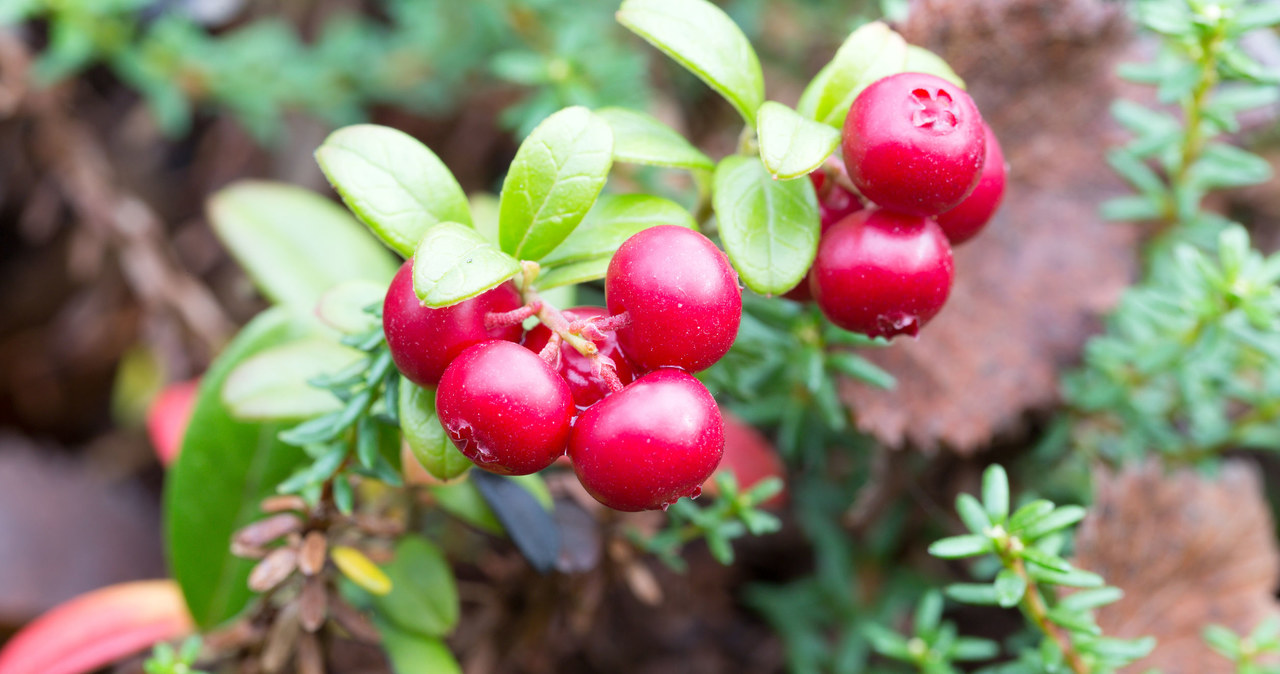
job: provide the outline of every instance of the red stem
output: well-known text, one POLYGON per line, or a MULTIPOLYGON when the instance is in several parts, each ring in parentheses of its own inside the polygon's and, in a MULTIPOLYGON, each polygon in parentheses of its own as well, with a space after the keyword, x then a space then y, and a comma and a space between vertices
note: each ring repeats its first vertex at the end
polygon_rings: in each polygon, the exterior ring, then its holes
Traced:
POLYGON ((523 306, 513 310, 504 312, 490 312, 485 315, 484 324, 485 330, 489 331, 521 323, 532 316, 536 315, 542 304, 540 300, 535 300, 523 306))

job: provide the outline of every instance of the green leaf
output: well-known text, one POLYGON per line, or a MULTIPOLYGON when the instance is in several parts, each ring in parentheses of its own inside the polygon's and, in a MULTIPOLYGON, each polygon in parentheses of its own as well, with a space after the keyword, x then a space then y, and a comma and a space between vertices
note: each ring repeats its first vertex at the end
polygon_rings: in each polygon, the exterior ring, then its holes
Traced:
POLYGON ((585 107, 570 107, 556 113, 539 124, 519 148, 504 182, 500 198, 499 236, 502 250, 523 260, 539 260, 563 241, 579 223, 595 201, 605 182, 612 164, 613 136, 608 124, 585 107))
POLYGON ((906 638, 899 634, 877 623, 867 623, 862 626, 862 633, 875 651, 883 656, 911 663, 914 659, 906 638))
POLYGON ((676 225, 696 230, 694 218, 685 208, 670 200, 645 194, 604 195, 595 204, 572 234, 543 259, 543 267, 552 267, 602 258, 610 258, 620 245, 636 233, 657 225, 676 225))
POLYGON ((1074 611, 1079 612, 1093 610, 1120 600, 1123 596, 1123 591, 1116 587, 1103 587, 1097 589, 1080 591, 1064 596, 1059 600, 1058 607, 1068 611, 1074 611))
POLYGON ((841 373, 885 390, 893 390, 896 386, 896 378, 876 365, 865 359, 852 353, 841 351, 827 352, 826 362, 841 373))
POLYGON ((1027 526, 1052 512, 1055 507, 1052 502, 1042 499, 1037 499, 1021 507, 1009 518, 1008 531, 1013 534, 1018 534, 1027 526))
POLYGON ((943 610, 943 595, 936 590, 930 590, 924 594, 917 606, 913 622, 914 630, 917 636, 933 633, 939 627, 943 610))
POLYGON ((1230 25, 1230 34, 1237 35, 1253 30, 1280 24, 1280 4, 1272 3, 1261 3, 1249 4, 1233 9, 1234 17, 1230 25))
POLYGON ((768 100, 758 109, 757 132, 761 159, 768 170, 777 179, 787 180, 803 177, 817 168, 833 153, 840 142, 840 132, 826 125, 808 119, 785 105, 768 100))
POLYGON ((248 421, 295 420, 322 415, 342 408, 341 401, 328 390, 316 387, 309 383, 312 379, 344 370, 366 357, 364 353, 325 338, 317 337, 301 340, 262 351, 239 364, 227 378, 221 392, 223 404, 236 419, 248 421))
POLYGON ((1007 475, 1003 467, 998 464, 993 464, 984 472, 982 490, 982 501, 987 512, 993 523, 1002 524, 1008 516, 1009 502, 1009 485, 1007 475))
POLYGON ((575 284, 583 283, 604 278, 611 259, 607 257, 602 257, 556 267, 541 274, 538 278, 535 285, 540 290, 547 290, 575 284))
POLYGON ((962 88, 966 87, 964 80, 958 76, 947 62, 936 54, 922 47, 907 44, 905 64, 903 68, 903 72, 919 72, 933 75, 953 83, 962 88))
POLYGON ((221 389, 235 366, 259 352, 312 333, 314 328, 281 309, 272 309, 253 319, 216 359, 202 379, 182 449, 166 480, 164 499, 165 538, 170 571, 180 585, 192 617, 200 628, 211 629, 237 614, 251 598, 246 582, 253 563, 230 554, 232 532, 261 516, 256 507, 260 500, 275 493, 276 485, 307 460, 302 451, 277 441, 278 426, 237 421, 221 403, 221 389))
POLYGON ((1027 589, 1026 580, 1016 572, 1010 569, 1003 569, 998 573, 993 585, 999 605, 1005 608, 1010 608, 1017 605, 1022 599, 1027 589))
POLYGON ((275 303, 312 311, 323 293, 341 282, 352 280, 365 280, 387 285, 397 269, 397 262, 344 209, 316 194, 293 186, 263 181, 241 181, 221 190, 210 198, 207 205, 208 217, 217 235, 266 297, 275 303))
POLYGON ((410 535, 402 538, 397 545, 393 561, 382 568, 392 582, 392 591, 384 595, 375 595, 373 599, 377 612, 406 632, 429 636, 443 636, 452 631, 459 619, 460 607, 454 575, 442 552, 434 545, 421 536, 410 535))
POLYGON ((1086 516, 1087 511, 1079 506, 1070 505, 1060 507, 1027 527, 1022 536, 1029 540, 1035 540, 1054 532, 1076 524, 1086 516))
POLYGON ((1205 189, 1230 188, 1247 186, 1266 182, 1273 174, 1270 164, 1264 158, 1231 145, 1214 143, 1207 146, 1203 153, 1190 169, 1191 179, 1198 186, 1205 189))
POLYGON ((1048 569, 1065 572, 1072 570, 1070 564, 1064 559, 1056 555, 1046 552, 1035 546, 1027 546, 1017 553, 1027 561, 1048 569))
POLYGON ((387 285, 364 280, 355 280, 339 283, 322 295, 315 310, 317 317, 325 325, 347 335, 357 335, 365 333, 380 325, 375 315, 366 310, 371 306, 381 306, 387 290, 387 285))
POLYGON ((381 646, 386 653, 394 674, 463 674, 462 668, 446 645, 440 638, 407 632, 385 621, 378 620, 375 624, 382 639, 381 646))
POLYGON ((692 72, 729 101, 748 124, 754 124, 756 112, 764 100, 764 81, 759 59, 747 38, 726 13, 706 0, 625 0, 616 15, 619 22, 692 72))
POLYGON ((413 258, 413 279, 415 292, 425 306, 437 308, 457 303, 495 287, 519 273, 520 266, 516 259, 499 250, 474 229, 457 223, 442 223, 431 228, 423 238, 413 258))
POLYGON ((1205 628, 1202 635, 1210 647, 1228 659, 1235 660, 1241 655, 1240 638, 1230 629, 1222 625, 1212 624, 1205 628))
POLYGON ((1150 636, 1134 639, 1100 638, 1093 641, 1089 647, 1089 651, 1104 658, 1131 662, 1145 657, 1151 653, 1156 645, 1156 639, 1150 636))
POLYGON ((841 129, 848 111, 857 95, 864 88, 878 79, 903 71, 907 60, 907 45, 904 39, 882 22, 874 22, 863 25, 853 32, 840 47, 830 63, 823 68, 802 94, 799 112, 823 123, 841 129))
POLYGON ((984 536, 991 527, 991 520, 979 501, 970 494, 960 493, 956 501, 956 508, 959 516, 971 533, 984 536))
POLYGON ((991 541, 987 536, 970 534, 950 537, 941 539, 930 545, 928 549, 929 554, 938 557, 948 559, 970 557, 989 553, 993 550, 991 541))
POLYGON ((1161 200, 1146 196, 1133 195, 1108 199, 1102 203, 1100 211, 1103 218, 1114 221, 1129 221, 1134 222, 1158 219, 1164 216, 1163 204, 1161 200))
POLYGON ((613 161, 709 171, 714 168, 714 162, 673 129, 646 113, 619 107, 605 107, 594 112, 611 127, 614 140, 613 161))
POLYGON ((999 655, 1000 649, 996 642, 985 639, 969 637, 958 637, 948 652, 949 659, 960 662, 967 662, 993 659, 999 655))
POLYGON ((455 222, 470 225, 471 219, 466 196, 451 172, 431 150, 410 135, 393 128, 370 124, 360 124, 339 129, 331 134, 315 153, 317 162, 348 208, 391 248, 406 257, 412 255, 426 230, 439 222, 455 222))
POLYGON ((730 260, 746 285, 755 292, 771 295, 784 293, 798 284, 805 276, 816 253, 819 231, 818 204, 811 181, 775 181, 760 161, 751 157, 734 155, 724 159, 715 170, 713 204, 719 223, 721 237, 730 260))
POLYGON ((440 480, 452 480, 469 470, 474 464, 461 453, 448 438, 438 419, 435 407, 435 390, 418 386, 406 380, 402 380, 400 386, 399 413, 401 428, 405 440, 414 456, 428 473, 440 480))
POLYGON ((995 588, 989 584, 958 583, 947 586, 944 591, 947 597, 959 602, 974 605, 997 605, 999 600, 995 588))
POLYGON ((1038 581, 1067 587, 1086 588, 1097 588, 1105 585, 1103 578, 1097 574, 1074 568, 1068 572, 1060 572, 1034 565, 1027 567, 1029 574, 1038 581))

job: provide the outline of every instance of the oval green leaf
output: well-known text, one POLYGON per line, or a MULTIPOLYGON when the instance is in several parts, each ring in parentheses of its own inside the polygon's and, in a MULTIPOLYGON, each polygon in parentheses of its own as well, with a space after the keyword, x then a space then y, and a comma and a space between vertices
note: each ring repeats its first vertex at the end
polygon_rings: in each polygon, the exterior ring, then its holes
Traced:
POLYGON ((377 620, 375 625, 382 639, 381 647, 385 652, 395 674, 463 674, 462 667, 447 646, 440 638, 407 632, 385 621, 377 620))
POLYGON ((438 419, 435 407, 435 390, 418 386, 402 378, 400 386, 399 415, 402 433, 414 456, 429 474, 440 480, 449 481, 461 475, 475 465, 459 451, 448 438, 438 419))
POLYGON ((763 294, 780 294, 796 286, 804 277, 815 256, 820 231, 817 200, 811 181, 775 181, 758 159, 735 154, 724 159, 715 171, 713 203, 726 252, 747 286, 754 291, 763 294))
POLYGON ((618 107, 599 108, 596 113, 610 125, 614 138, 613 157, 614 161, 711 171, 714 167, 714 162, 673 129, 646 113, 618 107))
POLYGON ((539 260, 563 241, 581 221, 599 195, 612 165, 613 136, 608 123, 584 107, 571 107, 560 111, 543 121, 520 146, 504 182, 500 197, 499 218, 499 237, 503 251, 524 260, 539 260))
POLYGON ((237 421, 221 402, 221 391, 228 377, 239 363, 269 348, 313 334, 315 328, 280 308, 261 313, 242 330, 204 375, 181 450, 166 479, 164 499, 165 537, 170 570, 180 586, 192 616, 200 628, 209 629, 238 614, 251 597, 246 581, 253 563, 230 554, 232 532, 260 517, 256 503, 275 492, 276 486, 307 460, 301 449, 278 442, 277 435, 282 426, 237 421))
POLYGON ((388 284, 397 269, 397 261, 351 215, 338 205, 310 191, 289 185, 264 181, 243 181, 222 189, 208 200, 207 213, 215 232, 264 295, 273 302, 311 311, 323 293, 339 283, 356 279, 388 284))
POLYGON ((676 225, 696 230, 694 218, 684 207, 667 199, 645 194, 603 195, 573 233, 543 260, 543 267, 549 267, 611 256, 623 242, 640 231, 657 225, 676 225))
POLYGON ((308 381, 316 377, 340 371, 363 358, 363 352, 328 339, 318 337, 308 338, 262 351, 238 364, 227 378, 222 388, 222 402, 234 418, 249 421, 297 420, 320 415, 340 409, 342 402, 328 390, 312 386, 308 381))
POLYGON ((610 261, 610 257, 602 257, 566 264, 543 272, 538 278, 534 285, 541 291, 555 289, 605 278, 610 261))
POLYGON ((353 280, 338 284, 322 295, 316 308, 316 315, 323 324, 344 334, 351 335, 362 334, 376 327, 379 323, 375 315, 367 310, 372 306, 381 306, 388 288, 387 284, 378 283, 362 280, 353 280))
POLYGON ((761 106, 757 123, 757 132, 761 160, 775 178, 786 180, 804 176, 820 166, 835 150, 841 139, 841 133, 829 126, 811 120, 780 103, 769 101, 761 106))
POLYGON ((696 75, 730 102, 748 124, 754 124, 756 112, 764 100, 764 87, 762 71, 758 57, 745 35, 725 12, 706 0, 625 0, 617 13, 617 21, 665 53, 696 75))
POLYGON ((410 535, 401 539, 396 548, 393 560, 382 568, 391 581, 392 591, 383 595, 374 595, 373 600, 378 613, 399 628, 408 632, 428 636, 442 636, 451 632, 458 622, 460 610, 455 577, 442 552, 434 545, 420 536, 410 535))
POLYGON ((467 199, 461 187, 444 163, 426 146, 408 134, 393 128, 371 124, 361 124, 341 128, 331 134, 314 154, 318 164, 350 210, 390 247, 406 257, 410 256, 428 228, 440 222, 471 223, 467 199))
POLYGON ((830 63, 823 68, 802 94, 800 112, 818 121, 839 128, 843 126, 844 119, 857 94, 868 85, 880 78, 903 71, 907 57, 907 44, 901 36, 882 22, 867 23, 854 31, 840 47, 830 63))
POLYGON ((964 80, 960 78, 946 61, 936 54, 922 47, 914 45, 907 45, 906 57, 903 72, 918 72, 931 74, 953 83, 962 88, 966 86, 964 80))
POLYGON ((508 280, 520 271, 520 266, 516 259, 499 250, 474 229, 457 223, 445 222, 432 227, 422 239, 413 259, 413 279, 415 292, 425 306, 437 308, 450 305, 475 296, 508 280))

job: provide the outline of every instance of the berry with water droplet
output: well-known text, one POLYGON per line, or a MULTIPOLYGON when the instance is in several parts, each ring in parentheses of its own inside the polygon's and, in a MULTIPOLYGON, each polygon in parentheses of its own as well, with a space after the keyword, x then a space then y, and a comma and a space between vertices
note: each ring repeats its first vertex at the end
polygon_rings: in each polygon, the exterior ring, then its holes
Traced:
POLYGON ((616 510, 633 511, 661 509, 683 497, 695 497, 701 493, 701 485, 715 470, 723 455, 725 441, 723 420, 716 402, 704 386, 688 373, 676 369, 664 368, 645 375, 586 410, 575 424, 570 438, 569 453, 575 472, 586 490, 601 503, 616 510))
POLYGON ((973 190, 981 174, 985 150, 983 121, 973 100, 958 86, 935 76, 922 73, 900 73, 876 81, 859 94, 846 117, 843 133, 844 158, 852 181, 862 195, 877 205, 910 215, 933 216, 955 207, 973 190))
POLYGON ((831 228, 822 238, 811 273, 811 290, 822 313, 838 327, 872 336, 892 337, 900 334, 916 335, 919 329, 941 309, 949 294, 954 273, 951 249, 940 227, 930 219, 878 209, 855 213, 831 228))
MULTIPOLYGON (((579 408, 586 408, 610 394, 610 387, 596 370, 592 359, 582 355, 571 345, 561 341, 559 373, 569 385, 574 401, 579 408)), ((620 350, 616 334, 610 331, 603 333, 602 338, 592 340, 598 348, 598 357, 606 357, 612 362, 619 382, 625 385, 635 379, 632 367, 620 350)), ((552 335, 551 329, 540 323, 525 335, 524 346, 538 354, 548 343, 552 335)), ((608 317, 608 311, 601 307, 583 306, 562 311, 566 320, 573 321, 608 317)))
POLYGON ((661 225, 638 232, 620 246, 608 266, 605 283, 606 302, 611 315, 629 314, 629 324, 617 330, 618 342, 624 354, 639 371, 646 371, 665 366, 675 366, 693 372, 705 369, 723 357, 735 340, 741 316, 742 302, 736 274, 724 253, 704 236, 687 228, 671 225, 661 225))
POLYGON ((511 311, 521 306, 520 294, 512 283, 508 282, 468 300, 443 308, 431 308, 422 306, 413 289, 412 260, 407 260, 396 273, 385 296, 383 308, 383 329, 396 367, 407 379, 421 386, 428 387, 436 385, 452 360, 468 347, 488 339, 500 339, 514 342, 520 339, 523 329, 517 324, 485 330, 485 314, 511 311))
POLYGON ((992 217, 1000 204, 1004 191, 1006 175, 1005 160, 999 143, 990 127, 984 123, 985 143, 985 156, 982 173, 977 186, 959 205, 937 216, 936 220, 953 246, 965 242, 977 235, 992 217))
POLYGON ((541 471, 566 452, 574 406, 568 383, 536 354, 521 346, 507 341, 492 340, 469 347, 451 363, 442 376, 436 395, 437 410, 441 424, 459 450, 480 467, 491 472, 508 475, 522 475, 541 471))

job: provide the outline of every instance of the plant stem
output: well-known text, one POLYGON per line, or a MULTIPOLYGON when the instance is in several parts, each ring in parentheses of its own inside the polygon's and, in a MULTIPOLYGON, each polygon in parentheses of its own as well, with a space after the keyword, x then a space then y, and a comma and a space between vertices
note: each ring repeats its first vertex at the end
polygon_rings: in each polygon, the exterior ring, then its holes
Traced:
POLYGON ((1020 557, 1010 556, 1012 558, 1004 559, 1005 565, 1019 575, 1025 582, 1027 586, 1022 602, 1023 608, 1039 630, 1056 643, 1063 654, 1069 668, 1076 674, 1091 674, 1091 670, 1075 649, 1069 634, 1064 630, 1051 622, 1048 617, 1048 609, 1041 594, 1039 586, 1027 571, 1024 561, 1020 557))
POLYGON ((1220 27, 1216 27, 1201 40, 1200 47, 1198 80, 1190 96, 1183 104, 1186 125, 1178 165, 1170 178, 1171 199, 1166 208, 1166 227, 1179 224, 1187 214, 1180 214, 1176 196, 1187 186, 1191 169, 1203 151, 1206 139, 1202 131, 1204 110, 1209 93, 1218 80, 1217 69, 1220 48, 1225 38, 1220 27))

